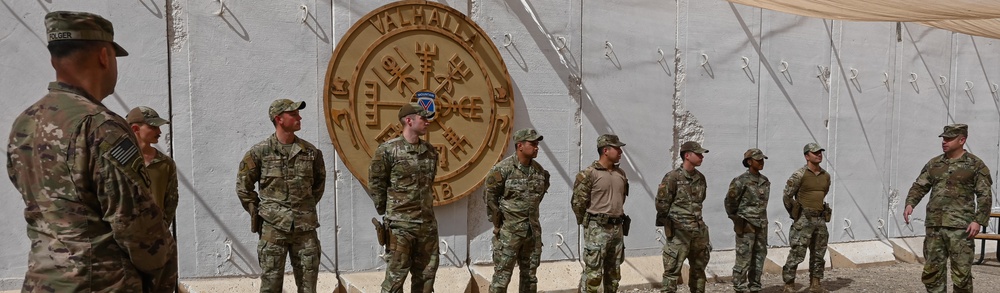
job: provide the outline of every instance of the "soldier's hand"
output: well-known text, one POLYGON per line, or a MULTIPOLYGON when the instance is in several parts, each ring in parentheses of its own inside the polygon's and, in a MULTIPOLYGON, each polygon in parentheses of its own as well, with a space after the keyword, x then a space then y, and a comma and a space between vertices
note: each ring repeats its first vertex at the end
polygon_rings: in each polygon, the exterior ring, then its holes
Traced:
POLYGON ((913 209, 912 205, 907 205, 904 210, 904 212, 903 214, 905 223, 908 224, 910 223, 909 218, 913 211, 913 209))
POLYGON ((968 239, 972 239, 977 235, 978 235, 981 229, 981 227, 979 223, 975 222, 971 222, 967 228, 967 233, 969 234, 968 239))

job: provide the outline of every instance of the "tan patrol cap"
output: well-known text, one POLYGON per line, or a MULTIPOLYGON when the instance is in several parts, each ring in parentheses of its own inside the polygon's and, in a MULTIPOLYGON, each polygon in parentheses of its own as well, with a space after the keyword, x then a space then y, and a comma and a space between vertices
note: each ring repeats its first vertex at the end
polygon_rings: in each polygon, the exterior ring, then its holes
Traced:
POLYGON ((680 152, 688 152, 686 151, 694 152, 700 154, 707 153, 710 151, 706 149, 705 149, 698 143, 694 141, 688 141, 684 143, 683 143, 680 149, 680 152))
POLYGON ((294 102, 288 99, 277 99, 271 103, 268 113, 269 115, 269 120, 273 121, 276 116, 284 112, 300 110, 306 107, 306 103, 303 101, 298 102, 294 102))
POLYGON ((158 127, 165 124, 169 124, 170 122, 160 117, 156 111, 151 108, 143 106, 138 107, 134 108, 127 114, 126 119, 127 123, 142 123, 147 124, 154 127, 158 127))
POLYGON ((128 56, 128 52, 114 41, 114 32, 112 23, 99 15, 85 12, 65 11, 54 11, 45 15, 45 24, 48 42, 68 40, 79 40, 104 41, 112 43, 116 51, 116 56, 128 56))
POLYGON ((821 152, 826 150, 821 147, 816 143, 807 143, 803 148, 803 154, 808 153, 821 152))
POLYGON ((529 128, 521 129, 515 132, 513 136, 513 142, 532 141, 543 141, 543 136, 538 133, 535 129, 529 128))
POLYGON ((956 137, 960 135, 968 137, 968 125, 964 124, 952 124, 944 127, 943 132, 938 137, 951 138, 956 137))
POLYGON ((416 114, 423 117, 427 119, 433 119, 436 113, 428 111, 417 103, 413 102, 403 105, 398 112, 398 118, 401 119, 407 116, 412 114, 416 114))
POLYGON ((767 159, 769 158, 765 155, 763 153, 760 149, 754 148, 752 148, 747 150, 744 154, 744 158, 742 161, 742 163, 744 167, 748 167, 749 166, 747 162, 748 159, 761 160, 767 159))
POLYGON ((597 147, 600 148, 605 146, 609 146, 620 147, 627 145, 621 141, 617 135, 609 134, 603 134, 597 138, 597 147))

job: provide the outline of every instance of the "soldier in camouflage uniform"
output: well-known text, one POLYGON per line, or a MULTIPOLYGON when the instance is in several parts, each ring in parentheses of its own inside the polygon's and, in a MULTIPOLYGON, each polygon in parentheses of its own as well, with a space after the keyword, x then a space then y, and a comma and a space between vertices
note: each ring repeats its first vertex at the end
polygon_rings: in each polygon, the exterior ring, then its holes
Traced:
POLYGON ((736 292, 758 292, 762 291, 761 276, 767 253, 767 205, 770 192, 770 183, 767 177, 760 173, 767 158, 760 149, 752 148, 745 152, 742 164, 748 170, 731 181, 724 203, 727 214, 734 224, 734 231, 736 235, 736 258, 733 270, 733 287, 736 292))
POLYGON ((927 208, 925 225, 926 233, 923 252, 926 259, 922 280, 928 292, 946 292, 947 283, 946 262, 951 259, 951 270, 954 292, 973 292, 973 279, 971 268, 975 248, 973 238, 987 225, 992 201, 992 180, 989 169, 981 159, 964 149, 968 133, 968 126, 964 124, 953 124, 944 127, 942 143, 943 154, 932 158, 923 168, 909 191, 904 212, 904 219, 907 224, 914 208, 929 191, 931 195, 927 208))
POLYGON ((439 156, 432 144, 420 138, 427 133, 427 128, 435 113, 427 110, 416 103, 410 103, 402 106, 398 114, 399 121, 402 125, 402 135, 381 144, 374 153, 369 170, 369 194, 373 201, 378 214, 383 215, 390 232, 388 248, 386 275, 382 285, 382 292, 403 292, 404 280, 408 273, 412 274, 411 281, 411 292, 432 292, 439 260, 438 243, 438 227, 433 208, 433 186, 437 170, 439 156))
POLYGON ((486 176, 485 198, 490 222, 494 224, 493 251, 493 260, 495 264, 495 272, 490 287, 491 293, 507 292, 514 265, 518 264, 520 275, 519 292, 537 292, 537 283, 536 270, 539 265, 542 247, 541 228, 539 221, 539 206, 549 186, 550 175, 534 159, 537 155, 539 142, 544 138, 533 129, 522 129, 514 133, 513 138, 515 142, 516 154, 502 160, 495 165, 486 176))
POLYGON ((155 202, 164 212, 164 220, 169 226, 173 223, 179 198, 178 193, 178 187, 177 170, 175 162, 168 156, 151 145, 159 142, 159 138, 161 134, 160 126, 171 123, 160 117, 156 111, 148 107, 142 106, 132 109, 126 116, 126 121, 130 124, 131 128, 137 139, 140 151, 144 160, 144 164, 150 179, 150 190, 155 202))
POLYGON ((628 195, 629 186, 627 176, 618 164, 622 156, 621 147, 625 146, 617 135, 603 134, 597 138, 597 148, 600 158, 576 175, 571 203, 578 224, 584 227, 584 236, 583 259, 585 264, 579 287, 582 292, 600 292, 602 287, 604 292, 617 292, 621 275, 620 267, 624 260, 624 243, 623 238, 627 217, 624 213, 624 203, 628 195))
POLYGON ((321 250, 316 231, 319 225, 316 207, 324 193, 326 172, 322 152, 312 144, 296 136, 295 132, 301 129, 301 117, 298 111, 306 106, 305 102, 296 102, 286 99, 272 101, 267 114, 275 128, 275 133, 248 150, 239 165, 236 192, 244 208, 249 212, 256 209, 259 214, 249 216, 262 219, 257 249, 260 266, 262 270, 260 292, 282 292, 286 256, 290 257, 298 292, 316 292, 316 288, 321 250), (260 188, 255 191, 256 184, 260 188))
POLYGON ((709 237, 709 230, 702 217, 703 203, 706 197, 707 182, 704 175, 695 168, 702 164, 704 154, 710 152, 695 141, 689 141, 682 144, 680 154, 683 160, 682 166, 667 173, 659 186, 655 204, 657 213, 656 222, 658 226, 663 226, 667 241, 663 247, 663 263, 664 267, 662 292, 675 292, 685 258, 689 261, 689 287, 691 292, 705 292, 706 273, 705 269, 709 261, 712 248, 709 237))
POLYGON ((783 291, 791 293, 794 289, 796 273, 799 264, 804 261, 807 248, 810 252, 809 264, 810 280, 809 292, 827 292, 822 287, 821 280, 824 274, 825 257, 829 238, 829 233, 826 225, 832 212, 828 205, 824 203, 824 199, 828 192, 831 184, 831 176, 819 165, 822 161, 824 149, 815 143, 809 143, 803 147, 804 158, 808 162, 805 166, 795 171, 788 180, 783 195, 783 203, 786 210, 794 220, 789 235, 790 251, 783 269, 783 279, 785 283, 783 291))
POLYGON ((163 219, 163 215, 149 194, 149 184, 136 141, 124 119, 104 106, 100 101, 114 92, 117 78, 117 57, 129 54, 113 40, 113 27, 108 20, 90 13, 58 11, 46 14, 45 19, 51 63, 56 73, 56 81, 49 84, 47 94, 19 115, 12 125, 7 152, 7 171, 11 181, 21 194, 25 205, 24 216, 27 223, 27 236, 31 246, 22 292, 174 292, 178 272, 167 265, 176 261, 176 245, 163 219))

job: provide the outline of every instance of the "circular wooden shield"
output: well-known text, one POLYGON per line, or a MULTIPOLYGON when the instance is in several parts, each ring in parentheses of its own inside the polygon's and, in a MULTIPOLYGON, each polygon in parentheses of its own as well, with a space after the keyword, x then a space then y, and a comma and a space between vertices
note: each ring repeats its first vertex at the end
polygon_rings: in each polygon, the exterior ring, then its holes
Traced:
POLYGON ((424 139, 434 145, 440 157, 434 189, 435 206, 451 203, 466 196, 481 185, 487 172, 505 153, 511 133, 514 116, 510 77, 496 47, 485 32, 468 17, 454 9, 438 3, 422 1, 401 1, 382 6, 359 19, 338 43, 329 64, 325 81, 324 108, 328 131, 339 156, 354 176, 367 186, 369 163, 379 144, 401 135, 402 127, 396 114, 404 103, 419 102, 423 105, 433 104, 436 114, 424 139))

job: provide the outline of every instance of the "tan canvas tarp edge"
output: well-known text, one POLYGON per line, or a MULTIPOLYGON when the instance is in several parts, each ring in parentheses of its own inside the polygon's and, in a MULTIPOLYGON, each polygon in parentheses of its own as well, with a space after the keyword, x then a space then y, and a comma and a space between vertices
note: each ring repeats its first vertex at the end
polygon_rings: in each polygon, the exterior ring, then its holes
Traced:
POLYGON ((940 21, 920 22, 920 24, 970 35, 977 36, 1000 39, 1000 19, 983 19, 981 20, 950 20, 940 21))
POLYGON ((914 22, 948 20, 959 20, 1000 18, 1000 5, 997 1, 975 0, 829 0, 818 1, 814 0, 728 0, 729 2, 805 16, 837 20, 914 22))

